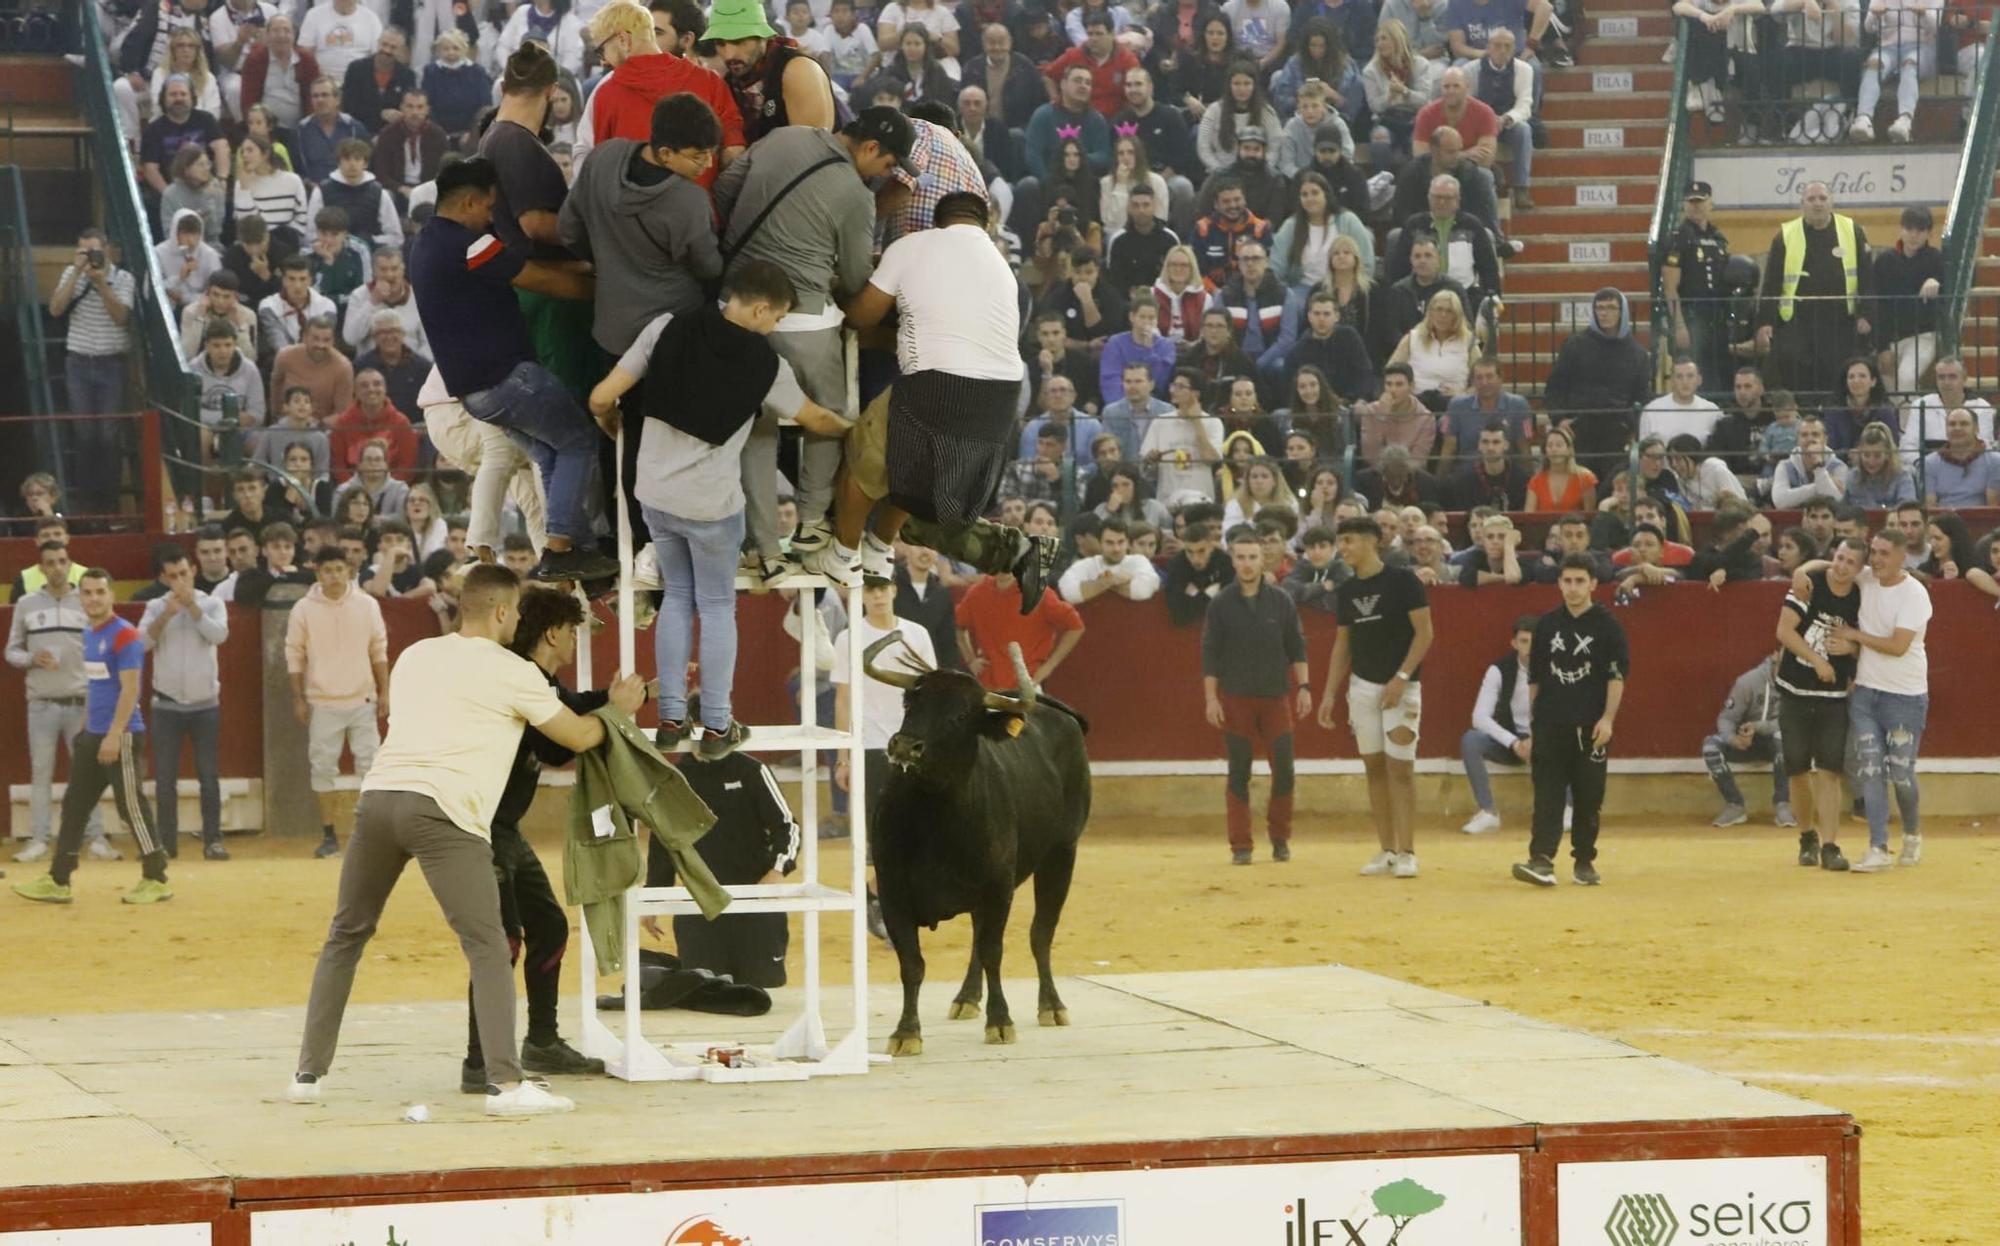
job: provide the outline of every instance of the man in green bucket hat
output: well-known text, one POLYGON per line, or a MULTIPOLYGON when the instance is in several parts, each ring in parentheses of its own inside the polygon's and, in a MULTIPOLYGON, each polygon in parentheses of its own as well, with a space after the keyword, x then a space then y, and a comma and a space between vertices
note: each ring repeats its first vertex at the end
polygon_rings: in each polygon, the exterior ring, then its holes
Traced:
POLYGON ((715 45, 741 112, 748 141, 752 144, 775 129, 787 126, 811 126, 832 131, 836 126, 836 112, 831 83, 819 61, 789 38, 779 36, 767 20, 760 0, 716 0, 704 38, 715 45))

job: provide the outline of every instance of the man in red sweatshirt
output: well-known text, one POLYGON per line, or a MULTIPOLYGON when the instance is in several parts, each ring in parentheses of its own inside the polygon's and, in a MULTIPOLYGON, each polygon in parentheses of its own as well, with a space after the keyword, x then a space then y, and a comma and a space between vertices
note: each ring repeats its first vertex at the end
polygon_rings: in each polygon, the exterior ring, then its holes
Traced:
POLYGON ((722 147, 717 160, 696 180, 707 191, 721 170, 747 147, 741 115, 727 83, 714 71, 661 50, 653 29, 653 14, 632 0, 615 0, 597 11, 589 24, 589 40, 613 72, 591 95, 580 121, 573 159, 580 166, 590 147, 616 137, 649 142, 654 107, 659 100, 680 92, 692 93, 709 105, 722 125, 722 147))

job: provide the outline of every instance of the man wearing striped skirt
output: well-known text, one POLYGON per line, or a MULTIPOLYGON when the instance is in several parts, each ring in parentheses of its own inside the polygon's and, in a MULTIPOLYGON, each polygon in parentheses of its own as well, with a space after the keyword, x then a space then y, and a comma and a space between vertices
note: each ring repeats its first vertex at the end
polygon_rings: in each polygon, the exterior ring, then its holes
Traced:
POLYGON ((1032 612, 1055 554, 1055 543, 982 518, 1010 461, 1024 367, 1018 350, 1019 314, 1014 277, 987 232, 988 206, 981 194, 955 192, 937 201, 933 228, 901 237, 888 248, 870 282, 848 307, 847 322, 858 330, 878 324, 892 308, 898 311, 896 351, 900 374, 883 408, 873 406, 849 436, 848 459, 836 509, 834 551, 809 565, 843 583, 890 576, 890 543, 897 538, 934 548, 989 574, 1013 573, 1022 581, 1023 613, 1032 612))
POLYGON ((166 853, 155 837, 152 812, 143 789, 143 722, 138 702, 146 649, 144 635, 134 624, 114 614, 111 577, 108 571, 94 568, 83 574, 78 589, 87 624, 83 641, 83 661, 87 681, 85 725, 74 742, 55 855, 48 875, 13 888, 26 899, 54 903, 71 902, 70 878, 77 865, 86 825, 107 786, 112 789, 119 815, 138 843, 144 874, 139 884, 122 898, 129 904, 150 904, 173 897, 166 880, 166 853))

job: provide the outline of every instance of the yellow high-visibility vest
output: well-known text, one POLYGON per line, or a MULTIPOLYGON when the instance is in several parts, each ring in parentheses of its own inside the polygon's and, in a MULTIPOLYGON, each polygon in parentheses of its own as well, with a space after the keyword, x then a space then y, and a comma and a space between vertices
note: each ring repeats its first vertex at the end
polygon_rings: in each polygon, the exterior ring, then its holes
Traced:
MULTIPOLYGON (((25 567, 20 573, 24 596, 41 590, 47 585, 47 576, 38 565, 25 567)), ((73 588, 79 584, 87 568, 77 563, 72 563, 68 576, 69 585, 73 588)))
MULTIPOLYGON (((1807 243, 1803 216, 1786 221, 1780 230, 1785 249, 1785 259, 1779 308, 1779 319, 1788 322, 1793 318, 1796 292, 1803 273, 1807 243)), ((1849 217, 1835 213, 1833 221, 1844 271, 1847 312, 1852 316, 1857 312, 1859 265, 1854 220, 1849 217)))

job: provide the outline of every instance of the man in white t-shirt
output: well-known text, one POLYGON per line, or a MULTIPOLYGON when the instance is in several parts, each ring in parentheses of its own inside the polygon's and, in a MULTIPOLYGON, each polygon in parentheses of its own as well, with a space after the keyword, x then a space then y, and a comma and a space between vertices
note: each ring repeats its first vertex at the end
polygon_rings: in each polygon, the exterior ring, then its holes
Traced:
POLYGON ((1995 433, 1994 409, 1987 400, 1967 391, 1967 367, 1958 356, 1944 356, 1934 363, 1936 390, 1919 398, 1902 410, 1900 451, 1906 464, 1913 465, 1926 454, 1943 446, 1947 439, 1948 415, 1953 410, 1963 408, 1974 414, 1980 439, 1992 444, 1995 433))
POLYGON ((1642 411, 1639 423, 1639 437, 1659 436, 1665 442, 1680 434, 1690 434, 1706 444, 1722 413, 1716 404, 1698 393, 1702 378, 1699 367, 1691 357, 1684 355, 1675 357, 1670 376, 1670 390, 1649 402, 1642 411))
MULTIPOLYGON (((886 635, 900 634, 908 652, 890 651, 884 658, 898 669, 930 670, 939 665, 932 637, 921 625, 898 617, 894 611, 897 589, 891 580, 870 580, 863 591, 863 615, 833 642, 831 680, 835 693, 834 725, 843 731, 849 728, 852 713, 851 646, 858 643, 863 650, 886 635)), ((886 748, 890 738, 900 730, 904 717, 903 690, 864 675, 862 734, 866 752, 864 795, 871 810, 886 777, 886 748)), ((851 791, 851 770, 848 752, 841 752, 833 781, 844 791, 851 791)))
MULTIPOLYGON (((298 1068, 286 1096, 295 1103, 317 1102, 333 1058, 358 963, 404 868, 413 857, 465 952, 472 974, 473 1003, 489 1081, 485 1109, 490 1116, 523 1116, 568 1111, 574 1103, 523 1079, 515 1036, 515 1003, 510 948, 503 926, 491 846, 491 824, 526 725, 576 753, 595 748, 604 741, 604 725, 566 709, 539 667, 507 650, 518 623, 519 580, 503 566, 481 565, 467 571, 460 596, 460 631, 415 643, 397 659, 391 677, 391 728, 365 781, 343 867, 332 923, 314 974, 298 1068)), ((611 685, 610 701, 629 715, 644 701, 645 681, 627 673, 611 685)))
POLYGON ((896 352, 900 374, 882 411, 872 407, 851 438, 835 519, 835 539, 825 556, 808 564, 842 583, 891 576, 891 543, 900 535, 990 574, 1012 573, 1023 583, 1024 613, 1038 600, 1057 545, 982 517, 1012 459, 1013 429, 1025 369, 1018 350, 1019 312, 1015 279, 988 231, 989 205, 981 192, 944 194, 935 206, 932 228, 902 236, 887 248, 873 276, 849 308, 846 321, 857 330, 876 326, 893 308, 899 312, 896 352), (856 465, 869 459, 871 443, 881 451, 881 477, 868 481, 856 465), (862 532, 875 497, 881 498, 871 530, 862 532))
POLYGON ((1924 638, 1933 610, 1927 587, 1903 569, 1910 539, 1891 526, 1870 538, 1868 566, 1857 578, 1861 588, 1858 626, 1836 625, 1827 650, 1829 654, 1859 653, 1850 707, 1850 731, 1857 775, 1869 822, 1870 846, 1865 856, 1851 866, 1854 872, 1876 872, 1919 863, 1922 849, 1916 762, 1928 707, 1928 665, 1924 638), (1904 829, 1900 858, 1888 854, 1888 799, 1893 788, 1904 829))
POLYGON ((1154 418, 1148 427, 1141 448, 1141 460, 1156 473, 1155 496, 1166 500, 1190 491, 1211 502, 1216 499, 1214 469, 1220 461, 1224 430, 1221 420, 1204 412, 1200 405, 1203 381, 1200 371, 1189 367, 1176 368, 1169 383, 1169 399, 1174 412, 1154 418))
POLYGON ((1156 595, 1160 586, 1160 575, 1149 560, 1130 551, 1128 530, 1124 519, 1114 516, 1103 521, 1099 537, 1099 554, 1076 560, 1063 574, 1059 583, 1059 592, 1065 600, 1077 605, 1086 604, 1108 593, 1134 601, 1146 601, 1156 595))
POLYGON ((383 21, 372 9, 359 4, 357 0, 331 0, 331 3, 314 5, 305 15, 297 36, 297 45, 313 54, 323 74, 338 83, 343 81, 349 64, 373 55, 384 28, 383 21))

